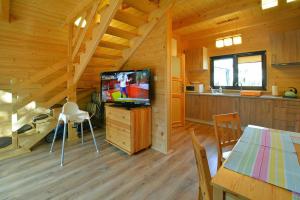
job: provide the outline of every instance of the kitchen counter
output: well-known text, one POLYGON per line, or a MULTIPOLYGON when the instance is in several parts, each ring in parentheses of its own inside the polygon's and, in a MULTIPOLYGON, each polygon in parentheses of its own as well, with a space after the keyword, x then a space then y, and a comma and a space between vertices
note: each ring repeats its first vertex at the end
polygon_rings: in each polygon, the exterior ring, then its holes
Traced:
POLYGON ((281 97, 276 97, 265 95, 259 97, 245 96, 241 96, 237 93, 214 94, 208 93, 186 93, 185 109, 186 113, 186 119, 192 121, 203 123, 212 123, 213 120, 212 115, 219 114, 238 112, 241 119, 242 126, 246 126, 250 124, 289 131, 295 131, 296 121, 300 119, 300 99, 289 99, 281 97))
POLYGON ((208 96, 215 96, 234 97, 247 98, 264 99, 284 100, 293 101, 299 101, 300 103, 300 98, 284 98, 281 96, 264 95, 258 96, 242 96, 238 93, 215 93, 215 94, 207 92, 205 93, 187 92, 186 93, 187 95, 191 95, 208 96))

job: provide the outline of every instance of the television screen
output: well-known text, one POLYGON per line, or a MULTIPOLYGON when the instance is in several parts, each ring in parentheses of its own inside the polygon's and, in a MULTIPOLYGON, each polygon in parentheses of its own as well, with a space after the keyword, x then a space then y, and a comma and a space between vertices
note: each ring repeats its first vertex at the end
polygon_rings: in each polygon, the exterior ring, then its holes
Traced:
POLYGON ((102 91, 101 94, 102 98, 102 102, 124 103, 141 104, 146 105, 150 105, 150 70, 139 70, 137 71, 129 71, 105 72, 101 74, 101 87, 102 91))

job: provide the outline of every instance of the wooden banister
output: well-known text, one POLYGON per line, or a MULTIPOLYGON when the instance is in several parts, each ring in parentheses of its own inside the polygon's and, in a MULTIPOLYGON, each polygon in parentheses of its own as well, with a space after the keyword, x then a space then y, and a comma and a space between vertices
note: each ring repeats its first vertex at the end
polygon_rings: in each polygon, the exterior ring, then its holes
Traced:
POLYGON ((75 47, 74 47, 72 55, 72 59, 74 59, 77 54, 79 49, 83 42, 86 35, 87 31, 91 25, 95 16, 101 1, 102 0, 97 0, 94 4, 88 16, 87 15, 86 25, 83 29, 79 34, 78 41, 75 41, 74 44, 75 47))
POLYGON ((81 17, 80 22, 78 25, 78 27, 76 27, 76 30, 73 37, 72 42, 72 46, 73 46, 75 45, 77 41, 79 36, 82 29, 83 28, 81 28, 84 21, 87 15, 87 11, 86 13, 85 11, 81 17))
MULTIPOLYGON (((80 63, 76 65, 75 66, 75 72, 73 80, 73 83, 76 84, 80 78, 85 69, 96 50, 98 46, 98 45, 106 31, 111 21, 115 15, 115 14, 120 7, 122 2, 122 0, 110 0, 109 3, 108 7, 104 9, 103 10, 101 14, 101 19, 99 23, 94 28, 92 34, 92 39, 87 41, 85 44, 86 46, 86 50, 83 55, 82 53, 80 56, 80 63)), ((73 53, 73 57, 74 59, 74 55, 73 53)))

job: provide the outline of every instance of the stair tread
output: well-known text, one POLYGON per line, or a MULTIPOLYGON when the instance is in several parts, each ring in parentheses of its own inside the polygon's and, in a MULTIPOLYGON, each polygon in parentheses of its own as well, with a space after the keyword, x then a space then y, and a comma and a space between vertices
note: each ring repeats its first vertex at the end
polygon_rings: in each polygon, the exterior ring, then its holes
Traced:
POLYGON ((137 16, 121 10, 118 10, 115 15, 114 18, 114 19, 130 25, 136 27, 138 27, 147 23, 149 21, 144 18, 137 16))
POLYGON ((123 50, 129 48, 129 46, 127 45, 120 44, 107 41, 102 41, 104 40, 100 41, 99 46, 107 48, 110 48, 119 50, 123 50))
POLYGON ((102 53, 95 53, 93 56, 93 57, 107 59, 120 59, 123 57, 120 55, 114 55, 102 53))
POLYGON ((150 0, 124 0, 123 2, 131 7, 135 8, 136 9, 145 13, 149 13, 158 8, 158 5, 154 3, 149 1, 150 0))
POLYGON ((127 39, 131 39, 140 35, 136 34, 138 33, 133 32, 120 29, 115 27, 109 26, 106 33, 107 34, 113 35, 118 37, 127 39))

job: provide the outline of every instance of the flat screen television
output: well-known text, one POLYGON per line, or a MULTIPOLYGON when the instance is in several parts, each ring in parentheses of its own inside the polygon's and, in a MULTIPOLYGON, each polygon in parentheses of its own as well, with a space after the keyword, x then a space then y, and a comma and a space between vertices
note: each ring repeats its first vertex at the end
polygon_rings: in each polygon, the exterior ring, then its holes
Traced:
POLYGON ((105 72, 101 74, 101 96, 102 102, 107 102, 126 105, 150 105, 150 74, 151 76, 150 70, 133 70, 129 71, 123 71, 105 72))

